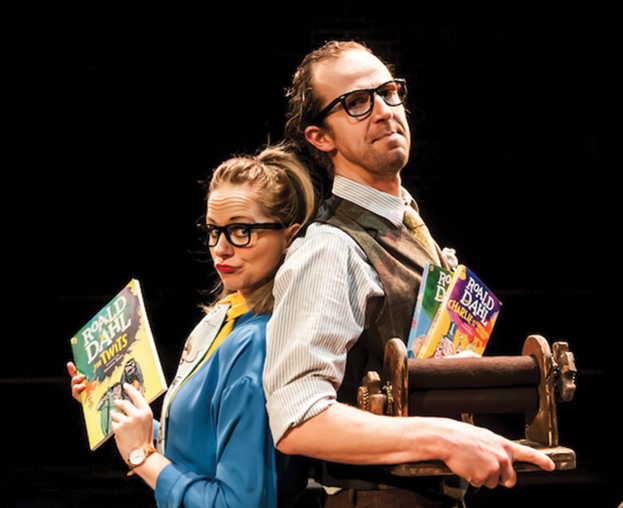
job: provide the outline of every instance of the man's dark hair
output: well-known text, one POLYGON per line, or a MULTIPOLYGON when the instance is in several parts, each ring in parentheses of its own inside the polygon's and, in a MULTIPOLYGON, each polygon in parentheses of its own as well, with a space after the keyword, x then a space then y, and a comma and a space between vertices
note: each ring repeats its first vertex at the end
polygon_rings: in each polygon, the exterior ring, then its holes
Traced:
POLYGON ((286 140, 293 144, 299 153, 327 171, 330 177, 333 177, 334 168, 328 153, 323 152, 317 149, 306 140, 305 133, 306 128, 311 125, 319 113, 322 105, 321 100, 314 91, 313 86, 314 65, 328 59, 336 59, 348 51, 363 50, 372 53, 372 51, 363 44, 355 41, 331 41, 306 55, 294 74, 291 87, 285 92, 288 100, 284 133, 286 140))

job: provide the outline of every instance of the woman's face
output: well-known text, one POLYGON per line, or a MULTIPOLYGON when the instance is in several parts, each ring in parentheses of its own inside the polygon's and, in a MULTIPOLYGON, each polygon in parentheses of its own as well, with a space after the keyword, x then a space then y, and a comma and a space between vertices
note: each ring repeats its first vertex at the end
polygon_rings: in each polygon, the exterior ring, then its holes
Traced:
MULTIPOLYGON (((293 236, 298 229, 298 224, 287 228, 276 230, 257 229, 252 231, 250 244, 245 247, 237 247, 232 245, 223 233, 219 236, 217 245, 209 248, 216 269, 227 290, 236 291, 246 297, 255 285, 270 275, 285 252, 293 236)), ((245 223, 252 224, 277 222, 274 218, 265 216, 260 209, 260 197, 250 184, 242 185, 223 185, 215 190, 209 195, 206 220, 207 225, 224 226, 233 223, 245 223)))

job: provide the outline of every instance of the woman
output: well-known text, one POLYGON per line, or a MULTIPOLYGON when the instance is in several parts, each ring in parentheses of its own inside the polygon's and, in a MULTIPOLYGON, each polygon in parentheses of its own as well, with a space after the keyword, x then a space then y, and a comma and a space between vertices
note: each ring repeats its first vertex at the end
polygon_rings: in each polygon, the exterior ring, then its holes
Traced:
MULTIPOLYGON (((275 506, 277 502, 277 479, 275 453, 267 422, 261 376, 265 354, 265 328, 273 305, 272 292, 273 277, 294 235, 312 216, 314 209, 314 193, 311 181, 305 169, 293 155, 282 147, 268 147, 255 157, 235 157, 223 163, 215 170, 208 189, 205 225, 210 253, 223 287, 222 296, 191 334, 184 349, 177 375, 165 397, 160 425, 155 425, 158 436, 157 451, 153 449, 154 425, 150 407, 140 393, 130 385, 124 385, 132 403, 126 400, 114 404, 125 413, 111 412, 117 447, 124 460, 135 463, 129 466, 154 489, 158 506, 187 507, 225 506, 230 507, 275 506)), ((77 376, 73 364, 69 364, 73 396, 78 399, 84 377, 77 376)))

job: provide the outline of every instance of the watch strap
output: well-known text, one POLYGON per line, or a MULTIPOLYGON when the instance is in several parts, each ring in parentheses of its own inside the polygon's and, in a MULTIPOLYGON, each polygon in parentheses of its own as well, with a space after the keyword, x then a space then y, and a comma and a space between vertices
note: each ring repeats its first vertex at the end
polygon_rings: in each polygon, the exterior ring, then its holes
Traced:
MULTIPOLYGON (((142 449, 145 455, 143 459, 140 463, 136 464, 131 464, 129 457, 127 461, 126 461, 130 468, 130 470, 127 475, 130 476, 134 475, 135 473, 134 469, 144 464, 148 457, 157 451, 153 446, 149 446, 147 447, 143 447, 142 449)), ((131 453, 135 451, 133 450, 131 453)))

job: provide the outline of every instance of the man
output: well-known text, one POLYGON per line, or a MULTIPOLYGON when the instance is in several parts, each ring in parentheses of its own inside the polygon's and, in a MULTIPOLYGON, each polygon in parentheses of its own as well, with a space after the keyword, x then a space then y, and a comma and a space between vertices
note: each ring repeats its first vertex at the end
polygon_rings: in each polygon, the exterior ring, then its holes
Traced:
MULTIPOLYGON (((333 194, 318 222, 308 227, 305 237, 295 241, 275 281, 275 310, 267 331, 267 356, 264 381, 272 433, 278 449, 286 454, 301 455, 323 460, 328 484, 353 489, 369 489, 374 481, 407 489, 391 489, 392 501, 383 503, 415 502, 428 507, 428 496, 409 497, 419 488, 414 483, 407 485, 384 476, 381 469, 356 468, 350 473, 333 467, 333 463, 369 466, 438 459, 475 487, 513 486, 516 482, 513 461, 529 461, 551 471, 555 466, 547 456, 509 441, 484 429, 443 418, 396 418, 373 415, 354 408, 357 387, 367 370, 381 370, 384 344, 394 336, 406 341, 423 265, 428 262, 449 266, 448 260, 430 238, 417 239, 403 225, 405 210, 413 207, 413 200, 402 186, 400 173, 407 162, 410 150, 410 132, 404 105, 406 83, 395 79, 386 65, 361 44, 331 42, 307 56, 295 74, 290 96, 286 134, 301 149, 309 147, 312 157, 334 175, 333 194), (347 482, 351 473, 357 482, 347 482)), ((361 490, 358 497, 388 495, 389 490, 361 490)), ((338 500, 352 492, 344 491, 328 499, 327 506, 341 506, 338 500)))

